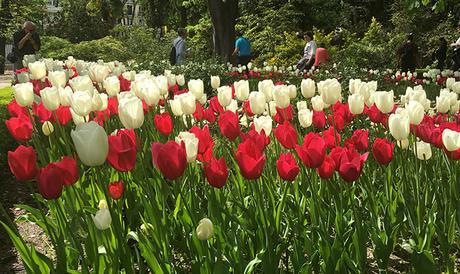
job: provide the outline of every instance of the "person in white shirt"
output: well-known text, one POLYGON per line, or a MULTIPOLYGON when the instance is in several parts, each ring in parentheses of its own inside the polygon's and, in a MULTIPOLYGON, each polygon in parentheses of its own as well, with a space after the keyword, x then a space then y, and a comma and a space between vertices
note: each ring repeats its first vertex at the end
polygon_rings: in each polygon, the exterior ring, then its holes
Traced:
POLYGON ((304 50, 303 58, 297 63, 297 67, 300 71, 309 70, 312 66, 314 63, 315 59, 315 55, 317 47, 316 43, 313 39, 313 33, 311 32, 306 32, 303 37, 303 38, 306 43, 304 50))
POLYGON ((179 28, 178 31, 179 36, 173 41, 173 46, 175 47, 176 53, 176 65, 180 65, 184 63, 187 56, 187 52, 186 41, 187 33, 186 29, 182 28, 179 28))
MULTIPOLYGON (((454 47, 454 51, 452 57, 453 61, 452 70, 456 71, 456 70, 460 69, 460 38, 458 38, 456 42, 451 44, 452 47, 454 47)), ((457 30, 460 34, 460 21, 457 26, 457 30)))

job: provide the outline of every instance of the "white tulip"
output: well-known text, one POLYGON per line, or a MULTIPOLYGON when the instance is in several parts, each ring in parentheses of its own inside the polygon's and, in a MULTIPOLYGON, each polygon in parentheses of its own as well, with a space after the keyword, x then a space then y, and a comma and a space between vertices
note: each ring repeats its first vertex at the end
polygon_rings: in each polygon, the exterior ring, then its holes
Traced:
POLYGON ((130 129, 134 129, 139 128, 143 125, 144 121, 144 114, 142 102, 139 98, 134 96, 129 98, 124 98, 119 101, 118 111, 120 120, 124 127, 130 129))
POLYGON ((199 223, 196 229, 197 238, 200 240, 204 241, 209 239, 212 238, 213 234, 213 225, 211 221, 207 218, 203 218, 199 223))
POLYGON ((33 83, 28 82, 27 83, 17 84, 13 86, 13 90, 15 99, 18 104, 23 107, 32 106, 34 101, 33 83))
POLYGON ((92 110, 92 105, 93 107, 92 101, 92 97, 89 93, 82 91, 78 91, 74 93, 73 92, 71 99, 71 106, 75 113, 79 115, 84 117, 88 115, 92 110))
POLYGON ((127 80, 132 81, 135 79, 136 72, 134 71, 126 71, 128 72, 123 72, 122 75, 123 78, 127 80))
POLYGON ((101 200, 99 204, 99 209, 96 213, 96 214, 92 216, 93 221, 97 229, 101 230, 105 230, 109 228, 111 224, 112 220, 109 209, 108 208, 107 203, 105 200, 101 200))
POLYGON ((450 90, 452 89, 452 86, 455 82, 456 81, 455 78, 447 78, 445 84, 446 84, 446 88, 450 90))
POLYGON ((178 97, 177 95, 175 99, 169 101, 171 108, 172 111, 174 115, 178 117, 183 115, 183 113, 181 104, 181 100, 180 98, 176 98, 178 97))
POLYGON ((290 85, 288 86, 289 94, 288 92, 290 99, 292 99, 296 98, 297 94, 297 89, 295 85, 290 85))
POLYGON ((274 87, 273 97, 277 107, 283 109, 287 108, 290 104, 289 90, 287 86, 283 85, 279 85, 274 87))
POLYGON ((307 102, 305 101, 298 101, 296 104, 297 110, 299 111, 303 109, 308 109, 307 102))
POLYGON ((45 108, 51 111, 54 111, 59 108, 60 104, 60 100, 59 93, 58 89, 55 87, 46 87, 40 91, 40 95, 45 108))
POLYGON ((73 93, 71 87, 67 86, 64 88, 58 88, 60 104, 63 106, 70 106, 71 104, 71 100, 73 93))
POLYGON ((332 79, 328 79, 324 81, 319 82, 318 85, 318 92, 321 94, 323 102, 327 104, 332 105, 339 101, 341 98, 341 90, 342 92, 341 85, 336 78, 332 79))
POLYGON ((83 123, 76 126, 76 129, 71 131, 71 137, 74 143, 77 153, 78 157, 85 165, 90 166, 96 166, 104 164, 108 154, 108 138, 104 128, 95 122, 92 121, 87 123, 83 123))
POLYGON ((450 113, 455 114, 455 113, 459 112, 460 108, 460 101, 457 101, 455 104, 451 105, 450 109, 450 113))
POLYGON ((460 81, 458 82, 453 83, 451 88, 453 92, 454 92, 458 94, 460 94, 460 81))
POLYGON ((447 113, 450 109, 450 100, 449 96, 437 96, 436 99, 436 108, 439 113, 447 113))
POLYGON ((409 145, 409 141, 408 139, 405 139, 397 141, 397 143, 398 147, 399 147, 404 150, 408 149, 409 145))
POLYGON ((181 109, 184 115, 190 115, 194 113, 196 109, 196 97, 190 92, 186 92, 188 93, 181 94, 177 96, 174 97, 178 99, 179 99, 181 104, 181 109))
POLYGON ((211 85, 211 87, 214 89, 216 89, 220 87, 220 80, 219 76, 211 76, 211 81, 210 79, 211 85))
POLYGON ((207 95, 205 92, 202 97, 198 100, 202 106, 203 105, 207 102, 207 95))
POLYGON ((160 90, 156 83, 153 79, 149 78, 146 78, 139 81, 133 82, 133 90, 138 97, 144 100, 147 105, 151 106, 156 105, 159 103, 160 97, 160 90))
POLYGON ((28 66, 29 70, 32 75, 34 79, 39 80, 43 79, 46 75, 47 69, 46 70, 46 65, 44 62, 40 61, 34 61, 36 62, 29 63, 28 66))
POLYGON ((420 124, 424 117, 424 108, 422 104, 421 104, 417 101, 409 101, 408 105, 406 106, 410 120, 410 122, 412 125, 416 125, 420 124))
POLYGON ((397 140, 403 140, 408 138, 410 131, 410 120, 408 116, 401 114, 391 114, 389 118, 389 127, 391 135, 397 140))
POLYGON ((156 77, 156 83, 160 90, 160 95, 164 95, 163 96, 168 94, 168 80, 166 76, 163 76, 161 75, 156 77))
POLYGON ((266 98, 263 92, 257 92, 253 91, 255 92, 251 92, 249 96, 249 101, 251 112, 257 115, 258 115, 262 114, 265 110, 266 98))
POLYGON ((179 144, 181 144, 181 142, 184 142, 186 151, 187 158, 187 162, 189 163, 195 161, 197 156, 199 139, 192 133, 188 132, 180 132, 178 136, 174 140, 179 144))
POLYGON ((117 95, 120 91, 120 82, 118 77, 114 76, 111 76, 104 79, 103 84, 104 88, 108 95, 112 97, 117 95))
POLYGON ((42 125, 42 131, 45 136, 49 136, 50 135, 54 132, 54 128, 53 124, 49 121, 45 121, 42 125))
POLYGON ((232 99, 232 88, 228 86, 223 86, 218 88, 217 89, 217 93, 218 101, 221 106, 225 108, 226 107, 231 103, 232 99))
POLYGON ((89 93, 91 95, 93 94, 94 88, 91 78, 88 76, 78 76, 74 78, 70 80, 69 79, 69 83, 72 88, 74 92, 81 91, 89 93))
POLYGON ((249 81, 247 80, 241 80, 237 82, 234 82, 235 94, 236 98, 241 101, 244 101, 248 99, 249 93, 250 92, 249 81))
POLYGON ((62 88, 66 85, 67 81, 67 77, 65 72, 63 71, 50 71, 48 74, 48 79, 52 85, 53 86, 57 88, 62 88))
POLYGON ((432 156, 432 154, 431 145, 422 141, 417 141, 414 150, 415 154, 419 160, 427 160, 431 158, 432 156))
POLYGON ((266 101, 267 102, 272 101, 273 99, 274 84, 272 80, 268 79, 266 80, 264 80, 258 83, 258 91, 263 93, 265 95, 266 101))
POLYGON ((167 75, 166 76, 168 81, 168 85, 170 86, 174 86, 176 83, 176 75, 171 73, 167 75))
POLYGON ((321 111, 325 108, 325 104, 324 103, 321 96, 319 95, 315 96, 311 99, 311 101, 313 110, 317 111, 317 112, 321 111))
POLYGON ((89 75, 93 82, 102 83, 104 79, 108 76, 110 72, 108 68, 105 65, 95 64, 89 67, 89 75))
POLYGON ((176 75, 176 80, 178 85, 181 86, 185 85, 185 78, 183 74, 179 74, 181 75, 176 75))
POLYGON ((316 90, 316 86, 315 81, 309 78, 307 79, 303 79, 301 83, 301 92, 303 96, 307 99, 313 97, 315 94, 316 90))
POLYGON ((238 110, 238 102, 236 100, 232 99, 230 103, 230 104, 225 107, 225 110, 229 110, 233 112, 237 112, 238 110))
POLYGON ((204 84, 202 80, 200 79, 196 79, 198 80, 190 80, 188 83, 189 92, 195 96, 195 98, 200 98, 203 96, 204 92, 204 84))
POLYGON ((298 111, 298 117, 300 124, 303 128, 307 128, 311 126, 312 122, 313 114, 313 112, 307 108, 305 108, 298 111))
POLYGON ((261 116, 259 117, 254 118, 254 123, 255 129, 260 135, 262 128, 267 136, 270 135, 270 134, 272 130, 272 118, 269 116, 261 116))
POLYGON ((393 110, 394 104, 394 95, 393 91, 388 92, 382 91, 377 91, 379 92, 375 92, 373 96, 375 101, 376 106, 381 112, 386 114, 389 113, 393 110))
POLYGON ((364 110, 364 98, 361 94, 357 93, 353 94, 351 94, 348 98, 348 103, 349 109, 352 114, 357 115, 362 114, 364 110))
POLYGON ((87 121, 89 121, 89 116, 86 116, 84 117, 77 114, 76 114, 72 108, 70 108, 70 110, 74 124, 77 125, 79 125, 85 123, 87 121))
POLYGON ((358 92, 358 90, 362 83, 361 79, 350 79, 349 82, 349 90, 350 94, 354 94, 358 92))
POLYGON ((442 141, 446 149, 451 152, 454 151, 458 150, 460 147, 460 132, 457 132, 450 129, 444 129, 444 130, 442 133, 442 141))

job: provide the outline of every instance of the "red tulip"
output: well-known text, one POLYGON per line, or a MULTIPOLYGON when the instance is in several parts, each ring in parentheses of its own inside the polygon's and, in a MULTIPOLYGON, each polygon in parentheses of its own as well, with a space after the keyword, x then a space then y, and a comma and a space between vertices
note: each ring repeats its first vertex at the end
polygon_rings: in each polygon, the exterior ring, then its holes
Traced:
POLYGON ((303 142, 302 146, 296 145, 296 150, 299 157, 306 166, 312 168, 316 168, 320 167, 323 162, 326 155, 326 144, 319 134, 311 132, 305 136, 303 142))
POLYGON ((203 115, 204 115, 204 119, 207 120, 210 124, 211 122, 211 124, 215 122, 216 118, 215 114, 212 108, 210 107, 208 107, 208 108, 204 110, 203 115))
POLYGON ((324 111, 313 111, 312 122, 313 126, 316 128, 320 129, 324 129, 324 128, 326 124, 326 119, 324 111))
POLYGON ((243 104, 242 108, 244 113, 245 113, 250 117, 254 116, 254 114, 251 109, 250 107, 250 103, 249 100, 245 100, 243 103, 243 104))
POLYGON ((155 126, 160 133, 165 136, 167 136, 172 133, 173 129, 173 123, 170 114, 167 112, 163 112, 165 113, 155 115, 154 118, 154 122, 155 126))
POLYGON ((247 141, 245 140, 251 139, 259 148, 259 149, 263 151, 265 148, 270 142, 270 137, 265 135, 263 128, 259 134, 253 127, 248 133, 241 133, 240 137, 242 142, 247 141))
POLYGON ((291 153, 282 153, 276 163, 278 173, 281 178, 287 181, 294 181, 296 177, 299 173, 300 169, 294 157, 291 153))
POLYGON ((363 165, 367 158, 368 153, 361 155, 353 149, 344 149, 342 152, 340 157, 339 174, 346 182, 352 182, 358 179, 361 173, 363 165))
POLYGON ((27 116, 20 116, 18 117, 13 117, 8 120, 5 122, 8 129, 10 133, 16 141, 20 142, 24 142, 30 140, 32 136, 33 129, 32 124, 27 116))
POLYGON ((45 108, 45 107, 42 101, 40 104, 38 104, 34 103, 32 107, 33 113, 39 118, 41 123, 45 122, 46 121, 53 121, 52 112, 45 108))
POLYGON ((27 116, 28 114, 28 109, 25 107, 20 106, 16 101, 17 100, 12 100, 7 106, 7 108, 9 112, 12 117, 17 117, 22 115, 27 116))
POLYGON ((217 159, 213 157, 212 157, 208 163, 204 165, 204 171, 207 179, 210 185, 217 188, 222 188, 226 183, 228 176, 228 169, 224 158, 217 159))
POLYGON ((250 139, 248 139, 238 145, 236 156, 237 162, 241 172, 242 176, 247 179, 252 180, 259 178, 263 172, 264 166, 266 160, 265 156, 258 146, 250 139))
POLYGON ((194 117, 196 121, 202 121, 204 118, 204 109, 202 105, 197 100, 196 105, 196 109, 193 115, 193 117, 194 117))
POLYGON ((221 133, 231 141, 235 140, 240 134, 240 132, 238 116, 236 113, 227 110, 220 115, 218 119, 218 123, 221 133))
POLYGON ((8 164, 10 169, 12 173, 18 181, 25 181, 33 179, 36 175, 38 171, 37 163, 36 158, 36 153, 33 147, 26 147, 21 145, 14 151, 8 151, 8 164))
POLYGON ((328 130, 323 131, 323 138, 325 142, 328 149, 331 149, 338 145, 340 145, 341 138, 340 134, 336 133, 334 127, 330 126, 328 130), (334 136, 335 134, 335 138, 334 136))
POLYGON ((53 163, 51 164, 62 170, 63 176, 63 183, 68 186, 72 185, 79 180, 79 173, 77 164, 76 160, 72 157, 68 156, 64 156, 61 161, 53 163))
POLYGON ((385 119, 387 118, 385 114, 380 111, 376 106, 374 103, 371 108, 367 108, 367 110, 366 112, 369 117, 370 120, 374 123, 384 123, 385 119))
POLYGON ((196 126, 194 126, 188 131, 194 134, 198 139, 199 140, 198 147, 197 159, 201 162, 207 162, 211 160, 214 143, 214 142, 210 133, 208 125, 204 125, 203 130, 196 126))
POLYGON ((331 159, 333 159, 335 166, 334 164, 336 171, 338 171, 340 164, 340 160, 343 150, 345 150, 345 148, 338 146, 332 149, 329 155, 331 159))
POLYGON ((289 149, 294 149, 297 144, 298 144, 297 137, 297 133, 294 127, 287 121, 286 120, 283 124, 279 124, 274 130, 274 134, 277 139, 284 148, 289 149))
POLYGON ((184 172, 187 164, 187 160, 185 148, 181 145, 170 139, 166 144, 164 144, 157 142, 153 142, 151 147, 152 153, 152 157, 153 163, 168 180, 173 180, 181 176, 184 172))
POLYGON ((47 200, 58 199, 62 194, 64 183, 64 175, 62 170, 57 166, 53 164, 50 164, 40 170, 37 176, 38 185, 38 189, 41 195, 47 200))
POLYGON ((137 154, 136 139, 134 130, 130 129, 121 129, 123 130, 118 130, 116 135, 108 136, 109 150, 107 158, 108 163, 114 168, 118 171, 123 172, 131 171, 135 167, 136 161, 136 152, 137 154))
POLYGON ((111 97, 109 98, 108 99, 108 104, 107 109, 109 109, 111 115, 118 115, 118 101, 117 97, 111 97))
POLYGON ((331 115, 328 115, 328 119, 329 123, 332 127, 335 127, 338 132, 340 132, 344 129, 345 125, 345 120, 344 115, 337 112, 335 112, 331 115))
POLYGON ((292 121, 293 119, 293 109, 292 105, 289 105, 289 106, 283 109, 276 107, 277 113, 276 111, 276 115, 273 118, 276 123, 281 124, 285 122, 286 121, 292 121))
POLYGON ((386 139, 376 138, 373 144, 372 151, 374 158, 378 163, 382 165, 386 165, 391 162, 391 161, 393 157, 394 144, 387 140, 386 139))
POLYGON ((112 199, 116 200, 120 199, 123 195, 124 191, 124 185, 122 181, 121 180, 119 181, 110 183, 108 187, 109 193, 112 198, 112 199))
POLYGON ((460 149, 454 150, 456 151, 451 151, 451 152, 444 148, 444 152, 446 153, 447 157, 453 160, 460 160, 460 149))
POLYGON ((225 111, 223 107, 222 107, 218 101, 218 99, 216 95, 209 100, 210 106, 215 113, 223 113, 225 111))
POLYGON ((121 75, 119 76, 120 86, 120 91, 122 92, 126 91, 130 91, 131 83, 132 82, 126 79, 121 75))
POLYGON ((359 129, 354 131, 352 137, 351 136, 351 141, 356 149, 361 152, 363 152, 367 150, 368 149, 369 141, 368 134, 368 130, 359 129))
POLYGON ((61 125, 67 125, 69 121, 73 120, 72 119, 72 116, 70 111, 70 107, 66 107, 62 106, 56 110, 56 114, 59 122, 61 125))
POLYGON ((322 164, 318 169, 317 167, 317 172, 322 179, 330 179, 333 175, 336 169, 335 161, 328 155, 327 154, 322 164))

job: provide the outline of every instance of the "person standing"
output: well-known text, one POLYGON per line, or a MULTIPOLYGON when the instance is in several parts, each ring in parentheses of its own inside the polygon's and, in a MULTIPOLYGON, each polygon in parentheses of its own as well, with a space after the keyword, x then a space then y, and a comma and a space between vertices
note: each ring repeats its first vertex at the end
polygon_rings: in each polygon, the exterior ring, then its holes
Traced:
POLYGON ((235 47, 234 51, 231 55, 237 55, 237 64, 243 66, 247 66, 251 59, 251 45, 249 40, 242 35, 242 33, 237 33, 238 38, 235 42, 235 47))
POLYGON ((308 70, 312 67, 315 61, 316 51, 317 47, 316 43, 313 39, 313 33, 311 32, 306 32, 303 37, 303 38, 306 43, 304 50, 303 58, 297 63, 297 69, 301 71, 308 70))
POLYGON ((437 62, 437 68, 443 71, 445 64, 447 52, 447 42, 445 38, 444 37, 440 37, 439 40, 440 43, 438 48, 437 48, 433 54, 432 59, 437 62))
POLYGON ((315 61, 314 66, 315 68, 325 64, 329 61, 329 56, 328 52, 325 48, 324 43, 320 43, 319 47, 316 50, 315 57, 315 61))
POLYGON ((407 36, 407 39, 402 46, 398 49, 397 54, 399 58, 400 67, 403 72, 414 71, 417 65, 418 57, 418 48, 414 41, 413 40, 413 35, 412 33, 407 36))
POLYGON ((22 62, 24 55, 30 55, 34 54, 41 49, 40 35, 36 31, 36 27, 34 23, 27 20, 24 24, 22 29, 14 33, 13 38, 13 51, 15 52, 17 59, 14 63, 14 70, 24 68, 22 62))
MULTIPOLYGON (((460 69, 460 38, 458 38, 456 42, 449 45, 454 48, 453 49, 452 62, 453 62, 452 66, 452 70, 456 71, 456 70, 460 69)), ((460 34, 460 21, 457 26, 457 30, 460 34)))
POLYGON ((185 28, 179 28, 178 31, 178 35, 179 35, 173 42, 173 46, 175 49, 175 57, 176 55, 175 63, 176 65, 180 65, 184 64, 185 60, 188 57, 186 43, 187 32, 185 28))

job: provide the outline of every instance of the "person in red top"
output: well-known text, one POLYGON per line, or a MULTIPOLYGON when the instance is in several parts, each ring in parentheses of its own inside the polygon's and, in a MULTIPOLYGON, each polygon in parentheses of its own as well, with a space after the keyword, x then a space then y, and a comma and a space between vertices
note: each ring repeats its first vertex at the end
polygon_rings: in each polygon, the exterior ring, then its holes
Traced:
POLYGON ((322 42, 316 50, 314 67, 315 66, 316 67, 326 64, 329 60, 329 56, 328 51, 324 48, 324 44, 322 42))

